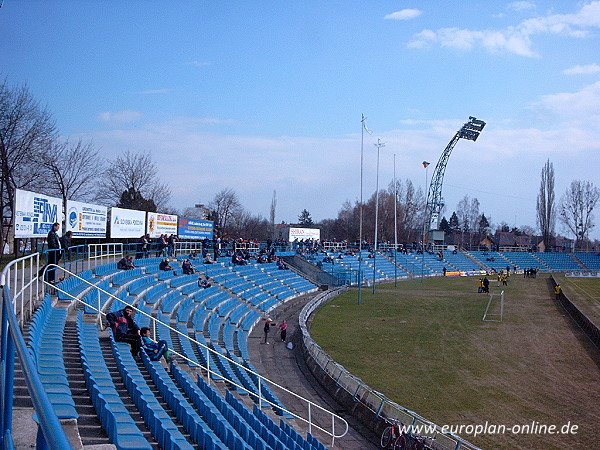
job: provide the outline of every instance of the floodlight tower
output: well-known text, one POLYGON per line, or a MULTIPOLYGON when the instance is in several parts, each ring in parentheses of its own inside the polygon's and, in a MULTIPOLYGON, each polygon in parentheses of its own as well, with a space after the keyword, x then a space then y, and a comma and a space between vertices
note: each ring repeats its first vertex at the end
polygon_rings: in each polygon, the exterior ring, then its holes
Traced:
POLYGON ((456 133, 443 152, 435 168, 428 191, 426 208, 427 230, 431 230, 433 226, 439 230, 439 216, 444 205, 442 194, 442 189, 444 174, 449 157, 454 147, 461 138, 469 140, 476 141, 486 124, 485 122, 474 117, 470 116, 468 122, 464 124, 460 130, 456 133))

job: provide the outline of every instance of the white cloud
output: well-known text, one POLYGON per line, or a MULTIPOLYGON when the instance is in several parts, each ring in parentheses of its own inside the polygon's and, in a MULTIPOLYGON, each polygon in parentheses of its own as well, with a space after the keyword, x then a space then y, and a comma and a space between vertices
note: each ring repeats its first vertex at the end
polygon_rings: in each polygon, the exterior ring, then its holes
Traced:
POLYGON ((98 120, 102 122, 119 123, 126 123, 133 122, 141 118, 141 113, 137 111, 129 110, 122 110, 124 111, 112 112, 108 112, 110 111, 100 113, 97 117, 98 120))
POLYGON ((600 72, 600 65, 593 63, 595 64, 581 65, 577 65, 573 67, 563 70, 563 74, 569 75, 594 74, 600 72))
POLYGON ((518 55, 531 57, 535 55, 531 48, 531 43, 527 35, 525 35, 513 29, 509 29, 501 31, 493 30, 485 30, 481 31, 455 28, 443 28, 436 31, 426 29, 416 34, 413 39, 408 43, 408 47, 413 48, 420 48, 427 47, 436 43, 443 47, 454 48, 460 50, 470 50, 479 45, 491 52, 497 52, 505 50, 518 55))
POLYGON ((388 14, 383 19, 402 20, 408 20, 413 19, 421 15, 423 12, 417 9, 412 9, 408 8, 388 14))
POLYGON ((509 3, 507 6, 508 9, 516 11, 520 11, 532 9, 536 7, 535 3, 528 1, 516 1, 509 3))
POLYGON ((568 92, 545 95, 541 97, 541 100, 533 105, 534 108, 539 108, 567 118, 572 121, 590 124, 590 121, 597 121, 600 117, 600 80, 575 92, 568 92))
POLYGON ((491 52, 507 51, 518 55, 532 57, 537 55, 532 48, 532 37, 541 33, 559 35, 564 35, 575 38, 585 38, 593 28, 600 28, 600 0, 585 5, 573 14, 550 14, 546 16, 528 19, 517 25, 498 30, 480 30, 460 29, 454 27, 435 30, 424 30, 416 34, 407 45, 411 48, 424 48, 433 44, 463 50, 470 50, 478 45, 491 52))

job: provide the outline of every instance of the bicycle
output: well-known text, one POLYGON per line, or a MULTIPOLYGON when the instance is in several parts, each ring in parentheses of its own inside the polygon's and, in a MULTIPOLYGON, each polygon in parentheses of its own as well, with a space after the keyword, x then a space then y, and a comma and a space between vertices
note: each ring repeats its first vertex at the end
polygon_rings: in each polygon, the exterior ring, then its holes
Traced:
POLYGON ((401 436, 399 436, 395 445, 394 449, 405 450, 433 450, 433 447, 431 445, 435 439, 435 437, 421 436, 417 435, 409 434, 403 432, 401 436))
POLYGON ((393 450, 397 448, 396 444, 403 433, 400 430, 400 422, 396 420, 386 420, 387 425, 383 432, 381 436, 380 443, 381 448, 386 449, 391 449, 393 450))

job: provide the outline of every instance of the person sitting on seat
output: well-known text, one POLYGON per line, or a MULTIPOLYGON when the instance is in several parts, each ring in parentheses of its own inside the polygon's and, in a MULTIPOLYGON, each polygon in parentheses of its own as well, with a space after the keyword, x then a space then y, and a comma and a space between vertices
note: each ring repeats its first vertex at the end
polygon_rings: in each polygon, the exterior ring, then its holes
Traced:
POLYGON ((133 307, 127 305, 121 310, 109 313, 106 316, 107 321, 113 332, 115 341, 128 343, 131 347, 131 352, 133 356, 137 356, 142 345, 142 342, 140 334, 140 329, 133 319, 133 307))
POLYGON ((190 263, 189 259, 185 259, 182 264, 182 270, 183 274, 187 275, 194 274, 195 272, 195 268, 191 262, 190 263))
POLYGON ((140 332, 142 340, 143 347, 146 352, 152 361, 156 361, 160 360, 160 358, 164 356, 165 360, 169 363, 172 358, 168 350, 167 342, 164 340, 154 341, 150 336, 150 329, 147 327, 142 327, 140 332))
POLYGON ((118 269, 125 270, 130 270, 135 268, 132 255, 127 255, 129 256, 124 257, 118 262, 117 267, 118 269))
POLYGON ((198 282, 198 286, 204 288, 204 289, 208 288, 212 286, 210 282, 209 283, 208 278, 202 279, 203 278, 199 278, 198 282))
POLYGON ((168 271, 173 270, 169 263, 169 259, 167 258, 168 259, 163 259, 159 265, 159 269, 162 271, 168 271))

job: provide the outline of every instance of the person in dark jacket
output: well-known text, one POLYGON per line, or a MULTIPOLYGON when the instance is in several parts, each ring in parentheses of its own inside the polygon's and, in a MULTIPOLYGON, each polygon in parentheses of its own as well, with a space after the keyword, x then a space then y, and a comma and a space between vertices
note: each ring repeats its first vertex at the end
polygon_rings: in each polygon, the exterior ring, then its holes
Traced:
POLYGON ((112 330, 114 335, 115 341, 120 342, 126 342, 130 344, 131 348, 131 352, 133 356, 137 356, 142 346, 142 342, 139 327, 132 318, 133 308, 130 306, 126 306, 121 310, 110 313, 106 316, 108 323, 112 330))
MULTIPOLYGON (((61 257, 61 244, 60 239, 57 233, 60 227, 60 223, 54 223, 51 230, 49 232, 47 238, 48 251, 46 260, 47 264, 40 271, 40 275, 46 267, 51 264, 58 264, 61 257)), ((52 284, 56 283, 55 282, 55 268, 51 268, 46 271, 46 281, 52 284)))
POLYGON ((67 231, 60 239, 61 248, 64 250, 65 258, 65 259, 70 261, 71 259, 71 252, 70 248, 72 244, 72 233, 71 231, 67 231))
POLYGON ((117 268, 121 270, 130 270, 135 268, 132 255, 130 255, 123 257, 117 264, 117 268))
POLYGON ((159 270, 164 271, 168 271, 173 270, 173 268, 170 264, 169 259, 164 259, 160 262, 159 266, 159 270))

